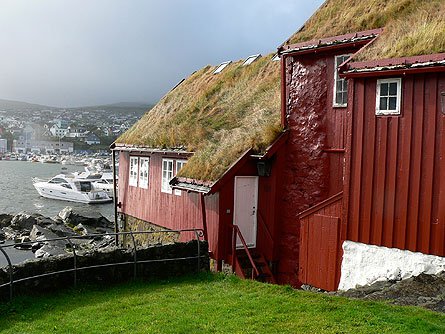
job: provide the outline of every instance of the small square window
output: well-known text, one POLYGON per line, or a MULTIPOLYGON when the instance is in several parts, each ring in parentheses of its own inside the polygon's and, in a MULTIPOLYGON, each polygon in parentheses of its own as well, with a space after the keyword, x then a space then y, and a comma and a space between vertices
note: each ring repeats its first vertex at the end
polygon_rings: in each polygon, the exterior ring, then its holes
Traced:
POLYGON ((400 115, 401 97, 401 78, 395 78, 393 79, 383 79, 377 80, 376 103, 376 115, 400 115))
POLYGON ((345 78, 340 78, 338 74, 338 69, 340 65, 350 58, 350 55, 341 55, 335 57, 334 66, 335 66, 334 79, 334 96, 333 107, 346 107, 348 98, 347 93, 348 90, 347 81, 345 78))
POLYGON ((214 74, 218 74, 222 72, 225 68, 226 67, 231 63, 231 61, 227 61, 222 63, 215 69, 216 70, 212 73, 214 74))
POLYGON ((244 62, 242 65, 243 66, 247 66, 251 64, 256 60, 262 56, 260 54, 256 54, 256 55, 249 56, 244 62))

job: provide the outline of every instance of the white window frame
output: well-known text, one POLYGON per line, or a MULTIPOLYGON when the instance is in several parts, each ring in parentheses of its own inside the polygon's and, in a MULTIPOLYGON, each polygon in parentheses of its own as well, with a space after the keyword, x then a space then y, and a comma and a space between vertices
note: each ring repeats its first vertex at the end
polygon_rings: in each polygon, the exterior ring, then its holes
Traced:
POLYGON ((341 82, 346 84, 346 91, 341 91, 341 93, 346 95, 346 102, 348 98, 348 94, 347 81, 345 78, 340 78, 338 72, 338 67, 343 63, 349 58, 351 57, 351 54, 346 54, 344 55, 338 55, 334 57, 334 75, 333 96, 333 106, 336 107, 347 107, 347 102, 345 103, 338 103, 337 100, 337 83, 341 81, 341 82), (343 61, 339 62, 339 60, 341 57, 343 61))
MULTIPOLYGON (((376 86, 376 115, 382 116, 389 115, 401 115, 401 108, 402 78, 389 78, 387 79, 378 79, 376 86), (388 95, 382 96, 389 98, 396 98, 396 109, 389 109, 380 110, 380 101, 382 97, 381 94, 381 84, 389 84, 392 83, 397 83, 397 90, 396 95, 390 95, 388 86, 388 95)), ((388 103, 388 108, 389 108, 389 101, 388 103)))
MULTIPOLYGON (((186 164, 187 160, 176 160, 175 166, 176 168, 176 175, 177 175, 181 168, 186 164)), ((182 192, 181 190, 177 189, 175 189, 174 192, 175 195, 180 196, 181 196, 182 192)))
POLYGON ((162 159, 162 171, 161 178, 162 176, 161 183, 161 192, 165 193, 172 194, 172 189, 169 183, 172 178, 173 178, 174 160, 172 159, 162 159), (165 169, 165 163, 167 163, 167 167, 170 167, 168 166, 171 162, 171 169, 169 168, 165 169))
POLYGON ((213 73, 214 74, 218 74, 222 72, 231 62, 232 61, 228 61, 224 62, 218 65, 218 66, 213 73))
POLYGON ((129 169, 129 186, 132 186, 137 187, 138 183, 138 173, 139 161, 139 157, 130 156, 129 169))
POLYGON ((148 189, 149 180, 150 162, 150 158, 148 157, 140 157, 139 160, 139 187, 141 188, 148 189))

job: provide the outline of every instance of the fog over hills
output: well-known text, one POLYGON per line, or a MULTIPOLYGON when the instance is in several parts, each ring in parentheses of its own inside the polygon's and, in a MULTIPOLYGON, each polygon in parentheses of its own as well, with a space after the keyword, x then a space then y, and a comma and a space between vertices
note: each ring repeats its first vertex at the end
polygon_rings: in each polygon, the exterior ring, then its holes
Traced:
POLYGON ((120 102, 108 104, 92 106, 88 106, 70 107, 69 108, 53 106, 49 106, 20 101, 9 100, 5 99, 0 99, 0 111, 6 111, 10 112, 19 111, 23 111, 30 110, 28 111, 45 110, 57 110, 61 109, 72 110, 77 110, 81 109, 94 110, 102 109, 105 110, 128 109, 139 109, 145 111, 151 108, 155 103, 133 102, 120 102))

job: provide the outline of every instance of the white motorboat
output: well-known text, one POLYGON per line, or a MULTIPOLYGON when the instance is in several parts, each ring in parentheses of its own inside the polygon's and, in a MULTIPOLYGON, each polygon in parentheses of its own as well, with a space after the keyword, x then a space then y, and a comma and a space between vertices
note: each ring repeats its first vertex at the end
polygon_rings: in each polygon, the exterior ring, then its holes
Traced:
POLYGON ((94 188, 96 189, 105 191, 110 197, 113 197, 113 176, 112 172, 104 172, 99 180, 92 181, 94 188))
POLYGON ((105 191, 97 189, 93 186, 92 181, 84 178, 79 178, 74 174, 59 174, 48 180, 44 180, 36 178, 33 178, 33 185, 41 196, 46 198, 85 203, 103 203, 112 201, 112 199, 105 191))

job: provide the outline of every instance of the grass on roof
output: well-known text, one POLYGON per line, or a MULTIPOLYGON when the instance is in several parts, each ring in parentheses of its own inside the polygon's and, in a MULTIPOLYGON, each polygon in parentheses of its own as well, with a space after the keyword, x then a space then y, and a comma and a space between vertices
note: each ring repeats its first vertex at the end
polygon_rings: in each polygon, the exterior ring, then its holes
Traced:
POLYGON ((208 66, 195 73, 167 95, 138 122, 118 139, 116 143, 159 148, 182 148, 195 153, 178 175, 205 181, 216 181, 249 147, 260 152, 273 142, 280 132, 280 63, 271 61, 271 55, 260 58, 249 66, 240 66, 242 61, 229 64, 219 75, 212 74, 216 67, 208 66))
POLYGON ((305 24, 303 28, 292 36, 287 43, 291 44, 316 39, 378 28, 384 28, 384 32, 370 49, 360 55, 360 60, 367 60, 385 58, 404 57, 445 52, 445 1, 441 0, 389 0, 385 1, 377 0, 327 0, 320 8, 305 24))
POLYGON ((195 277, 179 278, 169 282, 135 283, 111 287, 107 286, 76 289, 51 295, 16 299, 10 304, 0 304, 0 333, 190 333, 392 333, 445 333, 445 315, 414 307, 393 306, 380 302, 361 301, 296 290, 286 286, 278 286, 240 279, 234 276, 203 274, 195 277))

